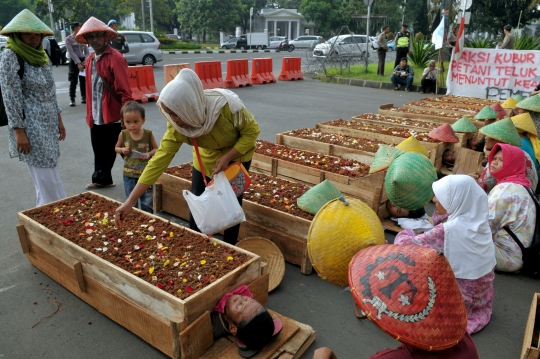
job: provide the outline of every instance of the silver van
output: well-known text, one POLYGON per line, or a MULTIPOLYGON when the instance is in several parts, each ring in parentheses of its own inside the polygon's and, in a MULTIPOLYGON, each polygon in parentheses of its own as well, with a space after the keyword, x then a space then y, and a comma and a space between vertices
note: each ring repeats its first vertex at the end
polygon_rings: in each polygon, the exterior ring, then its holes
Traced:
POLYGON ((294 39, 289 41, 289 44, 294 46, 296 48, 307 48, 312 47, 313 44, 317 44, 318 43, 322 40, 322 36, 309 36, 305 35, 307 36, 300 36, 294 39))
POLYGON ((117 32, 125 36, 129 47, 129 52, 124 54, 126 61, 131 65, 141 64, 146 65, 154 65, 155 63, 163 60, 161 49, 161 45, 158 39, 151 32, 131 31, 119 31, 117 32))

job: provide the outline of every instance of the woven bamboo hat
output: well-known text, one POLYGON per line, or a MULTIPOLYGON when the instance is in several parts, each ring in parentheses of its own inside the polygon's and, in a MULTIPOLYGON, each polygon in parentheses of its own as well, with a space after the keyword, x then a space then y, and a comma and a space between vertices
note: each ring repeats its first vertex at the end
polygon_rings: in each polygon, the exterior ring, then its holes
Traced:
POLYGON ((516 107, 527 110, 535 112, 540 112, 540 94, 539 94, 532 96, 516 104, 516 107))
POLYGON ((349 285, 356 303, 369 319, 385 332, 397 340, 418 349, 429 351, 439 351, 447 349, 457 344, 466 332, 468 315, 453 270, 442 252, 429 248, 413 245, 380 245, 366 248, 355 255, 349 264, 349 285))
POLYGON ((405 152, 394 147, 391 147, 385 144, 381 144, 376 154, 375 155, 374 160, 370 167, 370 174, 386 170, 389 166, 393 160, 405 152))
POLYGON ((117 32, 98 19, 94 17, 90 17, 82 26, 76 36, 76 41, 80 43, 88 44, 87 39, 86 41, 85 35, 94 32, 105 32, 105 41, 107 42, 111 41, 118 36, 117 32))
POLYGON ((442 142, 451 143, 455 143, 459 142, 459 139, 456 134, 452 128, 449 123, 445 123, 440 126, 431 130, 428 134, 429 137, 442 142))
POLYGON ((329 181, 324 179, 324 181, 311 188, 298 198, 297 203, 299 208, 305 211, 314 215, 328 202, 334 199, 339 198, 343 194, 329 181))
POLYGON ((44 23, 35 15, 28 9, 24 9, 11 20, 0 32, 1 35, 8 35, 14 33, 37 33, 42 34, 47 36, 54 35, 54 32, 44 23))
POLYGON ((262 261, 268 264, 269 280, 269 286, 268 290, 269 292, 275 289, 281 282, 284 276, 285 270, 285 261, 283 255, 278 247, 274 243, 267 239, 259 237, 249 237, 251 238, 246 238, 237 243, 237 246, 260 256, 262 261))
POLYGON ((456 132, 463 133, 474 133, 478 132, 478 128, 474 125, 470 119, 466 117, 463 117, 457 121, 453 124, 451 125, 452 129, 456 132))
POLYGON ((498 115, 496 111, 489 106, 487 104, 483 109, 476 114, 474 118, 476 120, 496 119, 497 119, 498 115))
POLYGON ((375 212, 366 204, 359 199, 347 198, 348 205, 339 200, 328 202, 315 216, 309 229, 307 242, 309 256, 312 264, 321 278, 333 284, 341 286, 347 286, 348 280, 348 266, 351 259, 357 252, 366 247, 384 243, 385 239, 382 225, 375 212))
POLYGON ((414 152, 419 153, 427 157, 428 157, 429 154, 427 150, 424 145, 413 136, 410 136, 410 137, 406 139, 400 143, 394 148, 396 148, 405 152, 414 152))
POLYGON ((480 133, 493 138, 502 142, 508 144, 519 147, 522 145, 521 139, 517 130, 510 118, 506 118, 501 120, 485 126, 480 129, 480 133))
POLYGON ((421 208, 430 201, 433 196, 432 184, 437 178, 435 168, 428 158, 417 153, 405 153, 392 162, 386 173, 385 180, 385 190, 390 201, 398 207, 408 210, 415 210, 421 208))
POLYGON ((490 107, 495 110, 498 115, 499 120, 500 119, 503 118, 507 116, 507 113, 499 102, 493 103, 490 107))
POLYGON ((509 98, 507 99, 500 105, 504 108, 513 108, 517 105, 517 101, 512 98, 509 98))
POLYGON ((511 117, 511 119, 514 125, 518 131, 521 131, 529 133, 535 136, 538 136, 538 133, 531 116, 529 113, 525 113, 511 117))
POLYGON ((522 95, 518 94, 519 95, 516 95, 512 98, 518 103, 524 100, 525 99, 522 95))

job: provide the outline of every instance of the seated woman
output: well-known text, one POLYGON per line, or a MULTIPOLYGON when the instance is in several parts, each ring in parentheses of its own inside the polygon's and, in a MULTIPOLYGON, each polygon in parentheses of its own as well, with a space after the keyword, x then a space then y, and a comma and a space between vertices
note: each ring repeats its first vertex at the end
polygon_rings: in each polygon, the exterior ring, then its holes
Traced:
POLYGON ((448 214, 447 222, 443 224, 434 221, 435 228, 418 236, 412 230, 404 230, 396 236, 394 243, 398 245, 416 245, 433 248, 442 251, 448 260, 455 274, 468 314, 467 332, 471 334, 479 331, 487 325, 490 320, 494 295, 493 285, 495 261, 495 251, 488 220, 488 213, 487 196, 471 177, 464 175, 450 175, 432 184, 435 195, 433 200, 440 215, 448 214))
POLYGON ((523 266, 521 250, 518 245, 506 231, 503 227, 508 227, 520 240, 525 248, 531 245, 534 233, 536 220, 536 207, 528 192, 524 187, 529 187, 530 183, 526 176, 524 161, 525 153, 517 147, 505 144, 496 144, 493 148, 488 159, 488 166, 492 175, 497 179, 497 184, 490 192, 488 197, 489 215, 489 222, 493 236, 497 264, 496 269, 500 271, 509 272, 516 272, 523 266))

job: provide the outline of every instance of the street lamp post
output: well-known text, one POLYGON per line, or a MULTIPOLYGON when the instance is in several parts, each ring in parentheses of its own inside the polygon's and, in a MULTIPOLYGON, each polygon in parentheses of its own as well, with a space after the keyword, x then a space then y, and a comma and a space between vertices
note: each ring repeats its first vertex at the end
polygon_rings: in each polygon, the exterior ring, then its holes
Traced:
POLYGON ((53 13, 54 11, 53 7, 52 0, 48 0, 48 4, 50 17, 51 29, 54 33, 55 29, 53 17, 53 13))
POLYGON ((142 12, 142 25, 143 31, 146 31, 145 24, 145 20, 144 1, 146 0, 141 0, 142 12))
POLYGON ((152 33, 154 33, 153 20, 153 13, 152 0, 149 0, 149 6, 150 22, 150 28, 152 33))

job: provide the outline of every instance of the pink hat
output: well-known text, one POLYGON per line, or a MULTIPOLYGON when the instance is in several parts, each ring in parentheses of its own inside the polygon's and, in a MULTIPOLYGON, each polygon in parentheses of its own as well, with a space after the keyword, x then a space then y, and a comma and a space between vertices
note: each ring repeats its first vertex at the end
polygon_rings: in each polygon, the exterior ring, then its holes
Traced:
POLYGON ((90 17, 82 26, 75 38, 77 42, 81 43, 88 44, 87 39, 86 41, 85 35, 95 32, 105 32, 105 41, 108 42, 112 41, 119 34, 111 28, 101 21, 94 17, 90 17))
POLYGON ((499 102, 497 102, 490 106, 496 113, 497 111, 498 117, 499 119, 504 118, 507 116, 507 113, 499 102))
POLYGON ((456 143, 459 142, 459 138, 457 136, 455 132, 450 125, 451 124, 446 123, 430 131, 428 134, 429 137, 438 140, 442 142, 452 143, 456 143))

